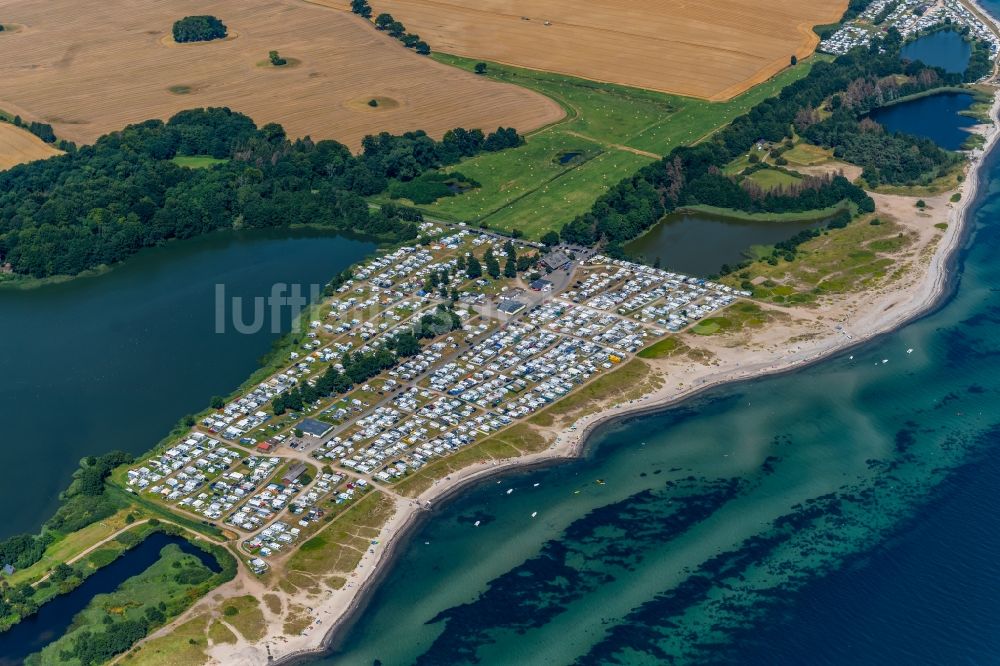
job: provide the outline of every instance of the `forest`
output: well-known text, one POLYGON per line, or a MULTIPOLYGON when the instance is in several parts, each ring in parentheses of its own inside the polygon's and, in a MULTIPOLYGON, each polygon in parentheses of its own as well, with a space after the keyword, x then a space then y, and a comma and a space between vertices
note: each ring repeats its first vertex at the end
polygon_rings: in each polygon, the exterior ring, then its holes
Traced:
POLYGON ((915 62, 903 62, 898 55, 902 39, 893 28, 884 40, 875 40, 869 49, 857 49, 830 62, 817 62, 807 76, 783 89, 778 96, 762 101, 703 144, 675 148, 671 153, 609 189, 588 212, 565 224, 560 234, 563 240, 586 245, 605 240, 613 251, 621 243, 639 235, 667 213, 684 206, 702 204, 755 212, 798 212, 828 205, 835 197, 852 201, 862 213, 874 210, 873 200, 859 187, 842 178, 810 179, 795 192, 760 197, 721 173, 724 167, 759 142, 779 143, 792 135, 793 128, 811 141, 834 150, 836 156, 862 166, 868 184, 911 184, 932 178, 960 158, 923 139, 907 135, 887 133, 864 117, 869 110, 910 94, 961 83, 964 77, 915 62), (821 121, 820 108, 830 116, 821 121))
POLYGON ((249 117, 223 108, 184 110, 165 122, 151 119, 105 136, 66 155, 21 165, 0 173, 0 264, 9 262, 15 274, 38 278, 74 274, 124 259, 140 249, 176 238, 188 238, 217 229, 272 227, 313 223, 339 231, 360 233, 390 243, 416 238, 419 215, 396 205, 372 211, 363 197, 383 191, 395 180, 410 180, 424 172, 478 153, 517 145, 524 140, 512 129, 501 128, 488 135, 479 130, 454 129, 437 142, 421 131, 394 136, 385 133, 364 139, 364 151, 357 157, 337 141, 289 140, 281 126, 273 123, 258 128, 249 117), (189 169, 170 161, 176 156, 208 155, 228 161, 209 168, 189 169))

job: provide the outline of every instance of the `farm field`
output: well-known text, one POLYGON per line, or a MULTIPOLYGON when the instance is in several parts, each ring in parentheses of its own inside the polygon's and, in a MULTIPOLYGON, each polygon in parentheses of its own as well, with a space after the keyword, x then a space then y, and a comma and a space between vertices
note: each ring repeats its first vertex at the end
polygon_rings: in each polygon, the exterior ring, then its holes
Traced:
MULTIPOLYGON (((593 0, 583 3, 565 0, 371 0, 374 13, 388 12, 428 42, 432 50, 596 80, 714 100, 729 100, 787 67, 793 54, 801 59, 812 53, 819 41, 812 26, 837 22, 847 7, 847 0, 714 0, 710 3, 685 0, 655 0, 626 4, 618 0, 593 0)), ((347 8, 348 0, 320 0, 324 3, 347 8)))
POLYGON ((54 12, 45 0, 14 0, 5 4, 5 18, 25 27, 0 39, 0 109, 51 124, 59 137, 87 144, 107 132, 150 118, 166 118, 183 109, 206 106, 226 106, 249 115, 259 124, 279 121, 291 137, 334 138, 357 150, 364 134, 424 129, 437 138, 453 127, 493 129, 501 125, 528 131, 560 119, 562 112, 557 104, 531 91, 477 77, 417 55, 355 15, 294 0, 263 0, 251 4, 230 0, 177 0, 166 4, 152 0, 82 0, 69 12, 54 12), (190 14, 215 14, 229 27, 230 39, 178 45, 168 37, 174 20, 190 14), (289 69, 257 66, 272 49, 297 62, 289 69), (366 104, 372 97, 383 100, 376 109, 366 104))
POLYGON ((48 144, 29 132, 6 122, 0 122, 0 170, 8 169, 18 164, 54 156, 60 154, 59 150, 48 144))
MULTIPOLYGON (((459 196, 444 198, 421 208, 430 215, 446 219, 488 223, 491 227, 509 231, 517 228, 534 239, 588 210, 596 198, 612 185, 678 146, 702 140, 760 101, 777 93, 780 89, 805 75, 820 56, 814 56, 729 102, 713 102, 596 82, 560 75, 490 63, 486 77, 523 86, 542 93, 559 102, 566 112, 565 119, 528 135, 526 144, 518 148, 477 156, 452 167, 483 185, 459 196)), ((471 71, 476 61, 438 53, 433 58, 471 71)))

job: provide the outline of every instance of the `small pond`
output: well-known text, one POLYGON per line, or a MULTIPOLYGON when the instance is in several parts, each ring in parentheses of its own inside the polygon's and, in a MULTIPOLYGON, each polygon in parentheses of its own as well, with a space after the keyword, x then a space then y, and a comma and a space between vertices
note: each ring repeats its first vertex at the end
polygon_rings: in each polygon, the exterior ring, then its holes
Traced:
POLYGON ((953 30, 942 30, 920 38, 904 46, 901 52, 901 56, 904 60, 921 61, 925 64, 934 67, 940 67, 950 73, 963 73, 968 66, 971 54, 971 45, 957 32, 953 30))
POLYGON ((966 93, 941 93, 873 110, 869 115, 874 120, 884 126, 888 131, 906 133, 931 139, 941 147, 950 150, 958 150, 969 135, 967 129, 977 124, 976 119, 959 114, 973 105, 974 97, 966 93))
POLYGON ((41 606, 38 612, 0 635, 0 666, 11 666, 22 663, 27 656, 38 651, 64 634, 70 626, 74 616, 86 607, 94 596, 114 591, 125 580, 142 572, 158 560, 165 545, 176 544, 184 552, 196 557, 213 572, 218 573, 222 569, 214 557, 201 550, 182 538, 159 532, 148 536, 143 542, 93 574, 74 590, 66 594, 58 596, 41 606))
POLYGON ((705 276, 717 273, 723 264, 735 264, 746 259, 746 254, 753 245, 769 245, 789 239, 804 229, 823 227, 828 219, 804 221, 751 221, 693 212, 683 212, 666 216, 643 235, 626 245, 624 249, 629 255, 642 258, 651 263, 659 258, 663 269, 698 276, 705 276))

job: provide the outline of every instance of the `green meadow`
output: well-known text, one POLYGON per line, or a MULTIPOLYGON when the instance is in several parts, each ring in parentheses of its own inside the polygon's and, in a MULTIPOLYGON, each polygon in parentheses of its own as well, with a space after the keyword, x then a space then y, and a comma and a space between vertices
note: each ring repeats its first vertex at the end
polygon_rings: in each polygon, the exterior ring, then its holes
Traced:
MULTIPOLYGON (((679 145, 698 143, 762 100, 773 95, 792 82, 805 75, 819 56, 814 56, 729 102, 711 102, 491 63, 484 76, 538 91, 558 102, 567 113, 565 119, 527 135, 525 145, 515 149, 480 155, 451 167, 483 185, 476 190, 420 207, 431 217, 485 224, 503 231, 518 229, 534 239, 588 210, 599 195, 615 183, 679 145)), ((438 53, 431 56, 447 64, 473 71, 476 60, 438 53)))

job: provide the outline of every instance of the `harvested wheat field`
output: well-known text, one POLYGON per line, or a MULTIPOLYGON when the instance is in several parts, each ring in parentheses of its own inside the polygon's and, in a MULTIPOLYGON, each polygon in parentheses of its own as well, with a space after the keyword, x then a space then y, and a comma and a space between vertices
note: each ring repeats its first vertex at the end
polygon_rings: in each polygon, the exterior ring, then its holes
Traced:
POLYGON ((57 155, 61 152, 29 132, 3 121, 0 125, 0 170, 4 170, 19 164, 36 160, 43 159, 57 155))
POLYGON ((78 0, 69 11, 53 11, 49 0, 14 0, 4 3, 4 18, 25 26, 15 34, 0 35, 0 109, 51 124, 59 137, 85 143, 129 123, 151 118, 166 118, 184 108, 224 105, 251 116, 257 123, 280 122, 291 136, 335 139, 357 149, 364 134, 424 129, 436 137, 456 126, 491 130, 503 124, 527 131, 552 122, 564 114, 556 103, 536 93, 515 86, 493 82, 419 56, 352 14, 295 0, 170 0, 78 0), (169 37, 174 20, 193 14, 217 15, 229 27, 230 39, 179 45, 169 37), (295 63, 291 68, 259 66, 274 49, 295 63), (383 100, 376 108, 366 105, 371 98, 383 100))
MULTIPOLYGON (((639 3, 616 0, 383 0, 369 0, 375 13, 389 12, 411 32, 419 34, 434 50, 602 81, 715 100, 726 100, 765 80, 789 65, 791 56, 804 57, 811 54, 819 41, 811 27, 838 21, 847 7, 847 0, 645 0, 639 3)), ((345 8, 349 0, 319 0, 345 8)))

